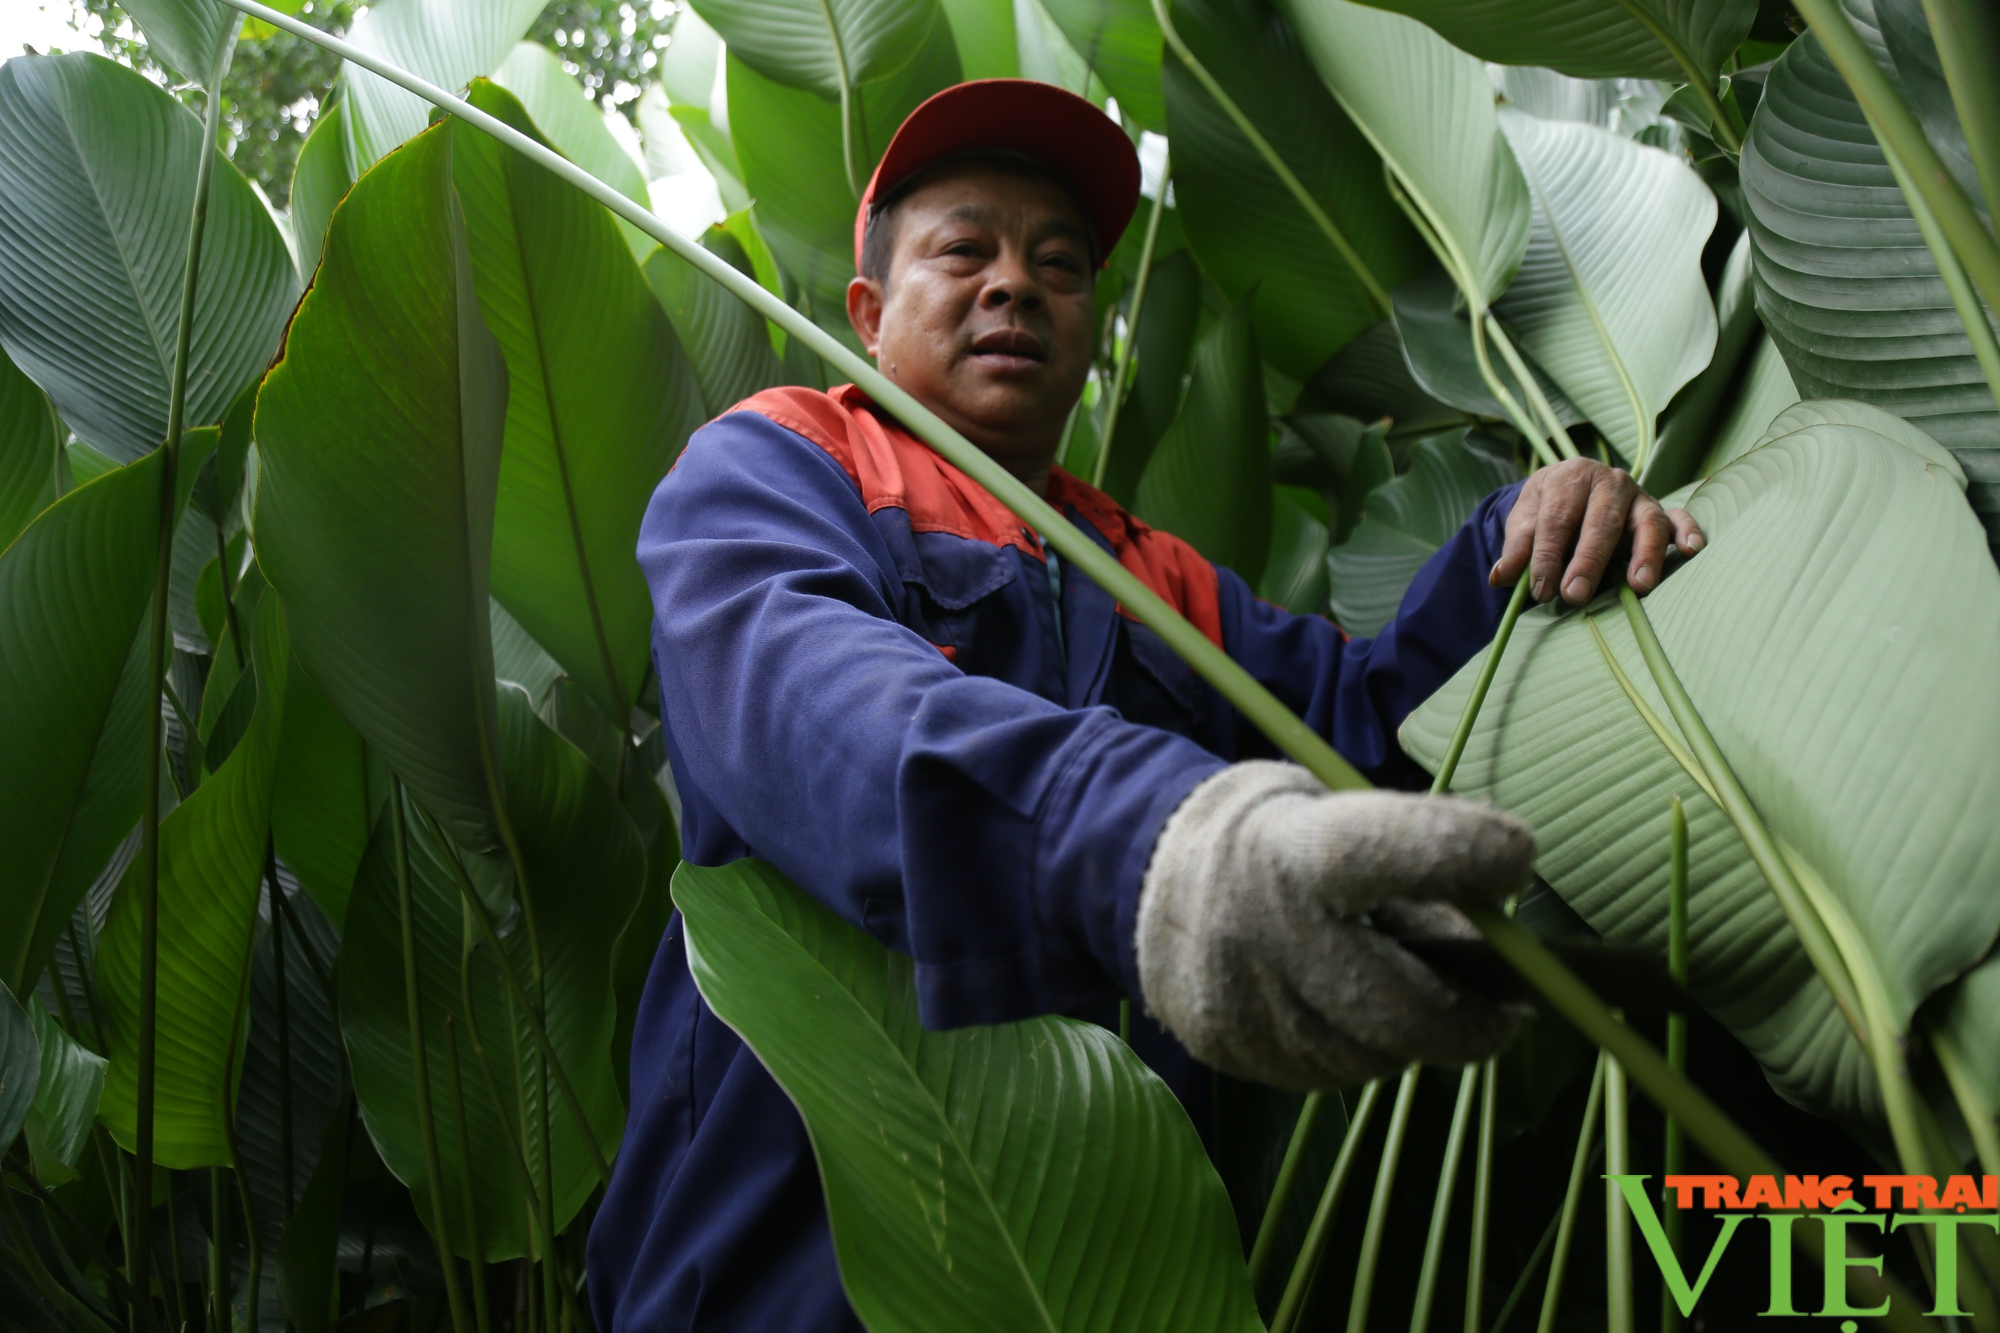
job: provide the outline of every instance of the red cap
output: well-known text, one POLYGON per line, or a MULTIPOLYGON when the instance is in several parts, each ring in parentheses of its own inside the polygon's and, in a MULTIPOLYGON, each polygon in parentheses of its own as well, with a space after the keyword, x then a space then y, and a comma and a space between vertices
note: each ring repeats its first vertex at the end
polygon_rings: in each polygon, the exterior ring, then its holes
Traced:
POLYGON ((935 94, 913 111, 899 128, 864 191, 856 216, 854 238, 856 270, 860 269, 868 214, 873 204, 919 172, 944 159, 965 153, 1002 152, 1021 154, 1042 164, 1067 186, 1086 213, 1101 256, 1108 259, 1134 213, 1140 193, 1141 173, 1136 151, 1121 127, 1088 101, 1059 87, 1033 80, 998 78, 961 83, 935 94))

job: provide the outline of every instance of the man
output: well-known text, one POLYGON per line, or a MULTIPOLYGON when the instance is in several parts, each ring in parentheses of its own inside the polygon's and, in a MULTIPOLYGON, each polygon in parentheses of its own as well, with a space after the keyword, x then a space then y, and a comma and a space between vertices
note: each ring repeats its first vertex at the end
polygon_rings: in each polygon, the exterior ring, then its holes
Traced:
MULTIPOLYGON (((1497 901, 1530 876, 1533 839, 1515 819, 1470 803, 1383 791, 1332 795, 1286 763, 1158 638, 1077 576, 993 497, 848 388, 762 392, 697 433, 650 504, 638 551, 652 590, 662 712, 691 862, 765 857, 847 920, 914 958, 923 1022, 936 1029, 1061 1013, 1110 1018, 1122 996, 1134 1000, 1133 1045, 1205 1127, 1211 1068, 1284 1087, 1330 1087, 1393 1071, 1411 1060, 1458 1063, 1498 1051, 1513 1031, 1509 1015, 1450 989, 1393 939, 1469 929, 1450 901, 1497 901)), ((1587 599, 1622 540, 1630 539, 1629 581, 1643 592, 1658 583, 1670 542, 1695 550, 1700 534, 1609 468, 1573 461, 1492 496, 1416 579, 1395 621, 1370 642, 1257 601, 1241 580, 1052 465, 1063 426, 1087 378, 1095 323, 1092 280, 1136 207, 1140 172, 1125 134, 1086 102, 1046 85, 999 79, 950 88, 913 113, 892 142, 859 209, 848 317, 880 369, 1065 513, 1275 692, 1378 784, 1420 788, 1424 776, 1395 749, 1394 726, 1489 640, 1514 579, 1530 566, 1537 598, 1587 599)), ((591 1234, 590 1279, 599 1327, 609 1331, 858 1329, 842 1294, 811 1148, 798 1114, 750 1051, 703 1004, 690 977, 677 917, 655 960, 634 1038, 631 1115, 615 1176, 591 1234)))

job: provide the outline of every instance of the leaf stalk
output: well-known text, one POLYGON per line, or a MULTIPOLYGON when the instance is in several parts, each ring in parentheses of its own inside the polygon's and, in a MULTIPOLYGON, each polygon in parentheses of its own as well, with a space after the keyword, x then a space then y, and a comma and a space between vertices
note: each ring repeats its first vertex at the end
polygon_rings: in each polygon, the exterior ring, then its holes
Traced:
POLYGON ((1374 1284, 1393 1195, 1393 1188, 1420 1078, 1422 1066, 1413 1064, 1403 1072, 1390 1116, 1351 1291, 1347 1333, 1367 1333, 1374 1284))
POLYGON ((1343 1140, 1270 1327, 1272 1333, 1290 1333, 1301 1314, 1322 1262, 1338 1207, 1354 1168, 1365 1135, 1383 1093, 1383 1081, 1378 1079, 1366 1084, 1348 1123, 1343 1140))

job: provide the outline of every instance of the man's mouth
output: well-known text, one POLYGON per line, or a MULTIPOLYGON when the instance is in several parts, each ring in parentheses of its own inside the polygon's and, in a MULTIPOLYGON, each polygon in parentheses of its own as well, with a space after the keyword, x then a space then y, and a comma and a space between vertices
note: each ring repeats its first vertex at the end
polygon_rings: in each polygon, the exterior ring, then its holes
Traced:
POLYGON ((1038 367, 1045 359, 1045 351, 1041 341, 1032 334, 1018 328, 1001 328, 978 335, 972 342, 971 354, 992 370, 1022 372, 1038 367))

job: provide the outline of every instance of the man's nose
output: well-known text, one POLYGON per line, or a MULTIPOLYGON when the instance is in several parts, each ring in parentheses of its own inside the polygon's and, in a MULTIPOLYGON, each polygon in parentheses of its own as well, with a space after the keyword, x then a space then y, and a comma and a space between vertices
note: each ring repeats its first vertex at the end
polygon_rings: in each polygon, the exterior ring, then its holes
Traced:
POLYGON ((1000 253, 989 271, 987 284, 981 298, 982 304, 990 309, 1001 309, 1011 304, 1028 311, 1039 309, 1045 301, 1037 275, 1025 256, 1008 246, 1000 253))

